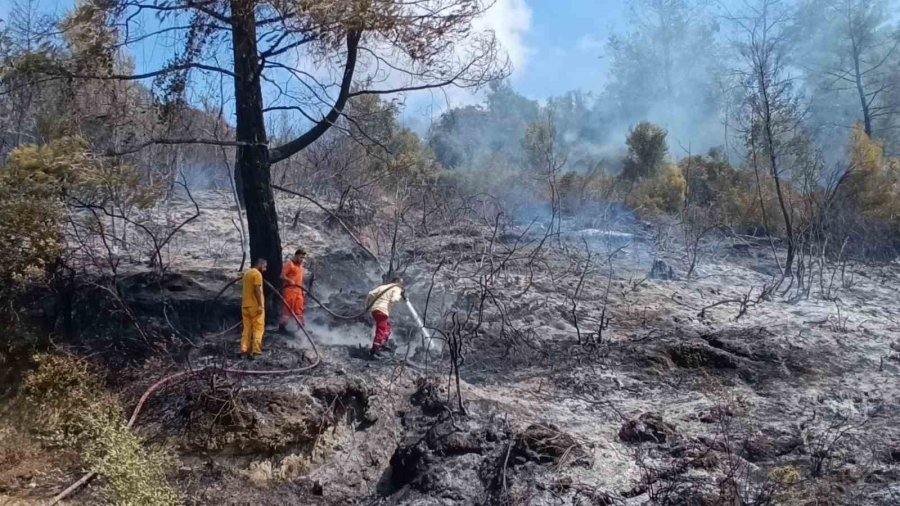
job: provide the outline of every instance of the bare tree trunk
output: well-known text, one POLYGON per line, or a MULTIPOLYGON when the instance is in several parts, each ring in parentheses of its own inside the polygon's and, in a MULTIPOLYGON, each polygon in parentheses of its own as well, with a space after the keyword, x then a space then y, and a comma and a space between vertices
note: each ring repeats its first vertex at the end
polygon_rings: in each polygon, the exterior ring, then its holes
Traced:
POLYGON ((779 260, 769 224, 761 187, 761 181, 759 173, 755 140, 755 136, 751 135, 751 154, 755 177, 758 197, 763 224, 773 255, 776 264, 783 277, 784 275, 784 270, 781 265, 779 260))
MULTIPOLYGON (((790 275, 795 254, 796 244, 790 213, 784 198, 780 176, 776 163, 776 156, 772 148, 769 152, 775 186, 785 225, 787 245, 787 252, 784 269, 785 274, 790 275)), ((772 135, 768 126, 767 126, 768 135, 772 135)))
POLYGON ((235 75, 236 139, 243 144, 238 147, 235 170, 246 210, 252 260, 264 258, 268 261, 268 269, 265 276, 272 286, 280 287, 280 273, 282 268, 281 247, 277 216, 271 182, 269 155, 264 118, 256 35, 255 0, 231 0, 234 61, 235 75))
POLYGON ((769 94, 769 87, 770 79, 766 76, 767 62, 760 60, 758 67, 758 76, 763 108, 763 123, 765 138, 765 146, 769 159, 771 172, 773 177, 780 208, 784 219, 787 244, 787 252, 784 269, 785 275, 790 275, 795 253, 796 245, 791 216, 784 195, 781 183, 781 178, 776 151, 776 140, 773 128, 772 105, 769 94))
POLYGON ((852 47, 853 45, 852 54, 854 66, 854 80, 861 106, 865 133, 870 137, 872 136, 872 123, 869 105, 865 91, 863 76, 860 65, 860 56, 855 37, 851 34, 852 47))

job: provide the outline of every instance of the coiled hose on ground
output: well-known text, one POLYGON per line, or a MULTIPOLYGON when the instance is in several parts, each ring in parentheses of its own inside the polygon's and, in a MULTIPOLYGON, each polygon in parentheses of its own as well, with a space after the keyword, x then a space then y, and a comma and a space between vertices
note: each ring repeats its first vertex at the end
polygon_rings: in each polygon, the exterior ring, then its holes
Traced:
MULTIPOLYGON (((310 344, 315 355, 314 363, 300 368, 275 370, 261 370, 226 368, 221 368, 213 366, 178 372, 163 378, 148 388, 138 401, 127 424, 129 429, 134 426, 145 404, 154 394, 163 389, 191 378, 212 372, 218 372, 226 374, 256 376, 298 374, 314 369, 321 364, 321 356, 312 338, 296 314, 291 312, 292 316, 310 344)), ((354 315, 343 315, 336 313, 325 305, 308 290, 301 286, 299 288, 329 314, 338 319, 354 320, 366 314, 374 304, 384 293, 397 285, 391 284, 373 297, 363 310, 359 313, 354 315)), ((78 490, 96 477, 96 473, 89 472, 56 496, 47 504, 51 506, 55 505, 78 490)), ((215 301, 230 287, 242 279, 238 277, 229 282, 221 288, 213 299, 215 301)), ((275 293, 285 306, 290 307, 277 288, 264 279, 267 286, 275 293)), ((214 335, 219 336, 229 332, 239 326, 241 321, 227 329, 214 335)), ((412 367, 422 368, 406 358, 405 362, 412 367)))
MULTIPOLYGON (((312 370, 321 364, 321 356, 314 341, 304 327, 296 314, 290 313, 306 337, 315 355, 314 361, 309 365, 299 368, 275 370, 260 370, 229 368, 222 368, 211 366, 198 369, 182 371, 165 377, 152 385, 146 390, 137 403, 127 424, 129 429, 134 426, 145 404, 154 394, 163 389, 193 377, 212 372, 220 372, 225 374, 258 376, 296 374, 312 370)), ((95 478, 97 474, 93 472, 88 472, 77 481, 51 499, 49 505, 55 505, 75 492, 95 478)), ((276 288, 264 280, 267 284, 288 308, 289 306, 286 301, 276 288)), ((217 295, 216 299, 230 286, 235 283, 237 279, 227 284, 217 295)))

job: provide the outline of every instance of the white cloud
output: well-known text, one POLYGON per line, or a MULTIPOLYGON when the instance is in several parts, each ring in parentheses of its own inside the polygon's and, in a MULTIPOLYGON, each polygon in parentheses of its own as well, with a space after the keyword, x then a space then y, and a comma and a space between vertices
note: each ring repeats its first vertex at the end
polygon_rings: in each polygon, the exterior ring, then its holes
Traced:
MULTIPOLYGON (((492 30, 501 46, 501 55, 508 56, 513 68, 512 78, 522 74, 528 63, 528 59, 537 53, 536 49, 528 47, 525 38, 532 25, 532 10, 525 0, 496 0, 492 6, 478 18, 473 21, 473 29, 477 32, 492 30)), ((480 103, 484 97, 484 90, 477 92, 452 86, 442 88, 382 96, 387 100, 397 99, 404 103, 404 117, 420 131, 425 130, 432 120, 448 108, 480 103)), ((356 76, 368 76, 373 82, 372 87, 383 89, 396 88, 418 84, 407 75, 400 72, 392 72, 389 67, 375 64, 371 59, 362 58, 356 76)), ((285 63, 319 78, 324 82, 339 82, 343 64, 340 60, 330 65, 313 59, 304 54, 301 58, 285 57, 285 63)), ((467 48, 464 42, 457 47, 458 55, 462 56, 467 48)), ((332 96, 322 105, 323 111, 327 109, 334 97, 332 96)), ((390 49, 385 49, 384 53, 390 61, 390 49)))
MULTIPOLYGON (((502 53, 508 56, 513 68, 512 79, 522 74, 528 63, 528 59, 537 53, 537 49, 529 47, 524 40, 532 25, 532 11, 525 0, 496 0, 490 8, 472 23, 475 31, 493 31, 501 46, 502 53)), ((404 115, 409 123, 422 122, 416 127, 421 130, 441 113, 449 108, 482 103, 484 96, 484 89, 480 92, 448 86, 440 89, 401 95, 405 103, 404 115)))
POLYGON ((509 57, 515 73, 520 73, 525 69, 528 59, 532 52, 524 40, 525 35, 531 28, 532 12, 525 0, 497 0, 482 16, 472 24, 478 30, 493 30, 502 47, 509 57))

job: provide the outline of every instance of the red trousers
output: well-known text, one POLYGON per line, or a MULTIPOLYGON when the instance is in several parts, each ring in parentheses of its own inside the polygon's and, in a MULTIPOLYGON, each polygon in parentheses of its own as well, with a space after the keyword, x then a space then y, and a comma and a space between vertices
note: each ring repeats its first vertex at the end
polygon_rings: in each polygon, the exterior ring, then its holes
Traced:
POLYGON ((279 322, 279 326, 284 326, 293 320, 292 311, 303 325, 305 322, 304 317, 305 303, 303 291, 299 288, 295 287, 287 287, 283 293, 287 305, 283 305, 282 313, 279 322))
POLYGON ((389 316, 379 311, 373 311, 371 316, 375 319, 376 325, 374 340, 372 350, 379 350, 385 347, 391 333, 391 326, 389 320, 389 316))

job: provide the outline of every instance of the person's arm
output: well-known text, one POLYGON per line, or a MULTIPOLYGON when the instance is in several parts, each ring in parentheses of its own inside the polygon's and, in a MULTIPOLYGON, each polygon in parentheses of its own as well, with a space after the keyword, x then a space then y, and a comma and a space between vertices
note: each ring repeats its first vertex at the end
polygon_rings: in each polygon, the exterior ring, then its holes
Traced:
POLYGON ((254 296, 256 300, 258 309, 260 313, 264 311, 264 302, 262 277, 261 273, 255 281, 257 282, 254 288, 254 296))
POLYGON ((368 293, 366 296, 365 301, 365 305, 367 310, 371 308, 374 305, 375 301, 376 294, 377 288, 368 293))

